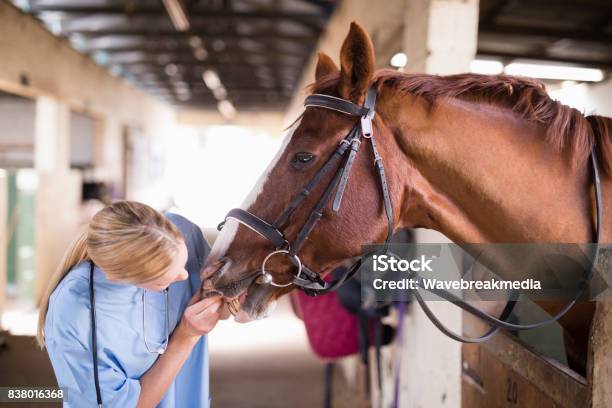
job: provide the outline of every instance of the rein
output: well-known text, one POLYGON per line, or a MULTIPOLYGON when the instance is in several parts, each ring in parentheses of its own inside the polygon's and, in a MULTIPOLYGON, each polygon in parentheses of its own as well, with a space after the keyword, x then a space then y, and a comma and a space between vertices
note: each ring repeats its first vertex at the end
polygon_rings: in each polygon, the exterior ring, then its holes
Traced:
MULTIPOLYGON (((378 177, 388 225, 387 235, 384 245, 385 249, 390 241, 394 228, 393 210, 382 158, 379 154, 373 132, 373 119, 375 115, 376 89, 373 84, 369 89, 363 107, 346 100, 328 95, 314 94, 307 97, 304 104, 306 108, 313 107, 333 110, 359 119, 338 145, 334 152, 274 222, 270 223, 243 209, 235 208, 229 211, 224 220, 217 228, 221 230, 227 219, 233 219, 265 238, 276 248, 265 257, 261 267, 261 274, 257 279, 257 283, 281 287, 294 286, 309 295, 314 296, 335 290, 360 269, 363 256, 358 260, 339 278, 330 282, 325 281, 300 260, 298 253, 311 232, 323 215, 324 210, 335 191, 331 211, 338 212, 341 205, 343 195, 347 185, 353 163, 363 141, 370 141, 374 156, 374 164, 378 177), (298 233, 294 242, 290 243, 281 229, 293 213, 323 178, 340 159, 344 159, 304 224, 298 233), (289 283, 275 283, 272 276, 264 267, 271 257, 279 254, 287 257, 298 270, 289 283)), ((516 330, 525 330, 538 328, 555 322, 565 315, 583 294, 594 271, 600 248, 602 217, 601 188, 597 162, 595 153, 591 151, 590 160, 592 169, 597 219, 594 234, 595 250, 592 264, 579 285, 577 294, 555 316, 540 322, 529 324, 516 324, 507 322, 517 302, 516 300, 508 301, 499 318, 494 317, 478 309, 446 290, 428 289, 428 290, 488 323, 492 327, 480 337, 470 338, 452 332, 437 318, 423 299, 417 289, 410 290, 427 316, 437 328, 450 338, 467 343, 478 343, 486 341, 501 329, 516 330)), ((422 279, 417 273, 410 278, 422 279)))

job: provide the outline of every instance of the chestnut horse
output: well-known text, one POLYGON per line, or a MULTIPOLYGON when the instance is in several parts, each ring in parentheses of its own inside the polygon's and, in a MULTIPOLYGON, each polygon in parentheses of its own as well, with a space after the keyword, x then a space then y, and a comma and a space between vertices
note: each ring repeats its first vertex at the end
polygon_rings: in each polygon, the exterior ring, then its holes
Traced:
MULTIPOLYGON (((376 71, 373 46, 369 37, 358 24, 353 23, 341 49, 340 70, 328 56, 320 53, 312 92, 337 96, 361 105, 370 86, 374 83, 378 92, 374 130, 378 148, 384 161, 396 228, 427 228, 439 231, 457 243, 525 243, 529 242, 590 243, 594 234, 595 214, 589 155, 595 149, 602 178, 603 220, 612 215, 612 120, 597 116, 584 117, 580 112, 550 99, 541 83, 534 80, 501 75, 491 76, 468 74, 445 76, 410 74, 387 70, 376 71)), ((387 221, 372 160, 371 144, 366 143, 356 158, 339 213, 326 211, 300 251, 299 258, 313 270, 325 274, 347 259, 358 256, 363 244, 382 242, 387 233, 387 221)), ((242 207, 264 220, 274 220, 299 192, 353 126, 356 119, 331 110, 310 107, 292 128, 277 156, 242 207)), ((271 252, 270 243, 244 226, 229 219, 215 243, 202 273, 204 288, 213 288, 238 304, 237 321, 246 321, 260 317, 275 299, 291 290, 255 283, 264 257, 271 252)), ((590 322, 594 309, 593 302, 579 302, 560 321, 565 333, 568 356, 574 367, 583 368, 590 322)), ((292 215, 283 231, 288 240, 293 240, 330 178, 331 174, 310 195, 292 215)), ((274 257, 266 266, 278 282, 289 282, 295 267, 281 257, 274 257)), ((553 315, 564 306, 563 302, 550 302, 540 304, 553 315)), ((612 229, 604 224, 602 242, 612 242, 612 229)))

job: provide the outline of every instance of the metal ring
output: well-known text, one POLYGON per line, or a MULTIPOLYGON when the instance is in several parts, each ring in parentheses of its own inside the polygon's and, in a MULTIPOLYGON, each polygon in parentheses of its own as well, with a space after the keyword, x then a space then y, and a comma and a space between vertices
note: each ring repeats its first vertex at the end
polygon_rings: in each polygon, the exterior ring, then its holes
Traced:
POLYGON ((296 262, 298 269, 296 276, 300 276, 302 269, 302 264, 299 258, 295 255, 291 255, 288 250, 280 249, 282 250, 277 250, 270 253, 266 256, 262 263, 261 269, 263 277, 267 277, 269 280, 269 284, 276 287, 286 287, 294 283, 290 282, 285 284, 279 284, 274 282, 270 273, 266 272, 265 267, 266 262, 273 256, 277 254, 285 254, 292 257, 296 262))

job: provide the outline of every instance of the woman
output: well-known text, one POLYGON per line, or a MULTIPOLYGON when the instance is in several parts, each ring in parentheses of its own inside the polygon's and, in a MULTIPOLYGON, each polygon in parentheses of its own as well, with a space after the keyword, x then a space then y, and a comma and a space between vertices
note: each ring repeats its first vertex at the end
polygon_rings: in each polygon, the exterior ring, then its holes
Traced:
POLYGON ((198 227, 183 217, 172 214, 164 216, 144 204, 124 201, 115 203, 99 211, 93 218, 87 229, 67 250, 61 264, 52 278, 41 305, 37 338, 41 347, 46 346, 59 386, 65 391, 64 406, 79 407, 98 406, 98 393, 104 407, 209 407, 207 342, 204 335, 212 330, 220 317, 222 301, 218 296, 200 300, 200 269, 210 249, 198 227))

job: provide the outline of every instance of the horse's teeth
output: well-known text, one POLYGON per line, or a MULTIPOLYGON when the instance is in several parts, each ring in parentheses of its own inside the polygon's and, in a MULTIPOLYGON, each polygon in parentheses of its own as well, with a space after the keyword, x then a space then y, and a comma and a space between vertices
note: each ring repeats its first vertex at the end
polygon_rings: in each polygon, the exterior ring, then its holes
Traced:
POLYGON ((227 302, 228 310, 229 310, 231 314, 235 316, 238 312, 240 307, 240 303, 238 299, 232 299, 232 300, 227 302))

